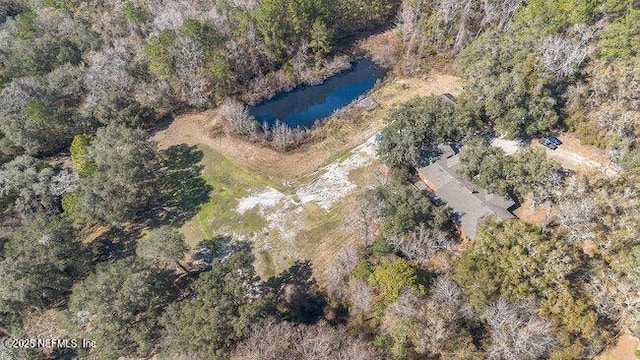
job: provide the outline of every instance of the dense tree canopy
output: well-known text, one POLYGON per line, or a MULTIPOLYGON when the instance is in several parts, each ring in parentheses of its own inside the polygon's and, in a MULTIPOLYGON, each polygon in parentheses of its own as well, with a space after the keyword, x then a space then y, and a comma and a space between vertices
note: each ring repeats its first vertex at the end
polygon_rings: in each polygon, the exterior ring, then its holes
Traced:
POLYGON ((16 315, 25 310, 40 309, 53 305, 59 305, 71 287, 73 279, 81 273, 83 266, 83 260, 79 257, 81 246, 76 242, 75 233, 69 224, 58 217, 47 217, 39 216, 29 222, 13 235, 4 245, 1 253, 0 262, 2 282, 3 286, 0 292, 0 327, 14 325, 16 315))
POLYGON ((67 312, 69 330, 80 338, 91 338, 96 343, 96 347, 89 350, 100 358, 107 359, 113 358, 126 354, 146 355, 152 350, 151 345, 159 335, 158 321, 160 310, 172 299, 174 290, 170 273, 145 266, 138 258, 128 258, 97 266, 96 271, 82 281, 74 285, 67 312))
POLYGON ((422 223, 428 224, 428 228, 440 228, 445 226, 446 221, 446 217, 442 209, 436 207, 425 197, 413 188, 405 184, 397 182, 380 186, 369 191, 366 196, 373 198, 376 203, 380 204, 380 214, 385 231, 389 233, 404 233, 415 228, 422 223))
POLYGON ((58 213, 60 209, 59 199, 62 194, 72 191, 77 185, 78 177, 67 170, 57 170, 40 160, 27 155, 23 155, 16 158, 0 167, 0 195, 2 199, 0 204, 8 210, 11 210, 25 218, 29 218, 39 214, 46 214, 50 215, 58 213))
POLYGON ((394 166, 418 164, 432 153, 437 151, 436 147, 441 144, 457 144, 471 130, 469 120, 462 117, 457 116, 455 106, 437 97, 417 98, 404 103, 392 109, 387 115, 385 119, 388 125, 381 133, 378 151, 386 163, 394 166))
POLYGON ((375 267, 367 280, 369 284, 375 292, 377 297, 376 303, 379 308, 383 309, 398 299, 402 291, 414 291, 419 294, 425 290, 418 284, 416 271, 405 260, 399 259, 393 262, 380 264, 375 267))
MULTIPOLYGON (((79 186, 74 195, 76 199, 75 208, 72 210, 75 216, 81 216, 97 222, 119 222, 134 218, 140 211, 149 207, 150 196, 153 194, 158 167, 154 144, 147 140, 146 134, 140 130, 133 130, 117 125, 110 125, 99 130, 86 149, 86 160, 88 165, 83 166, 93 169, 88 174, 81 176, 79 186)), ((82 168, 77 170, 83 175, 82 168)))
POLYGON ((249 252, 240 250, 222 259, 215 260, 210 271, 202 274, 195 284, 195 296, 173 304, 167 310, 162 319, 165 330, 164 341, 164 350, 169 357, 183 356, 191 358, 216 359, 225 357, 236 342, 244 338, 255 321, 267 314, 267 310, 271 304, 268 297, 263 296, 252 264, 253 258, 249 252))
POLYGON ((138 256, 147 259, 156 264, 162 267, 169 268, 177 266, 184 268, 181 264, 184 258, 187 248, 182 234, 175 229, 168 226, 161 226, 161 227, 151 230, 145 239, 141 239, 138 243, 136 250, 138 256))
POLYGON ((500 298, 513 302, 526 298, 541 301, 541 312, 552 319, 560 328, 563 344, 567 347, 577 339, 598 349, 596 322, 598 318, 588 299, 584 297, 583 288, 585 284, 577 281, 577 275, 582 264, 575 249, 565 244, 563 240, 544 233, 541 229, 517 220, 510 220, 498 224, 493 219, 488 219, 479 228, 474 248, 464 254, 456 266, 454 278, 477 310, 500 298))
POLYGON ((541 202, 554 198, 554 188, 562 184, 566 172, 554 161, 547 159, 543 150, 535 149, 527 149, 509 157, 499 148, 487 146, 477 143, 468 143, 461 151, 461 173, 477 185, 493 193, 503 195, 515 194, 521 200, 530 195, 534 201, 541 202))

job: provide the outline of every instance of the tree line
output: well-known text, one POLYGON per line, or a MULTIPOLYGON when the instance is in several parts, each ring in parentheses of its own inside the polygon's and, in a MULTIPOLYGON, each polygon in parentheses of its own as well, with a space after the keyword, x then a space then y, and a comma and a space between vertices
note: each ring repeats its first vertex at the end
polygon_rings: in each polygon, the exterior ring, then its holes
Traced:
MULTIPOLYGON (((157 356, 164 358, 279 359, 344 358, 591 359, 623 332, 638 335, 639 238, 637 225, 638 115, 637 103, 638 11, 630 0, 475 1, 288 0, 192 2, 180 1, 81 2, 72 0, 6 1, 0 4, 0 208, 3 228, 0 234, 0 330, 15 337, 26 336, 26 324, 51 309, 60 315, 54 327, 70 336, 95 340, 96 348, 53 351, 0 349, 9 358, 157 356), (327 274, 314 274, 308 263, 297 263, 272 279, 259 279, 253 267, 252 249, 245 243, 224 238, 205 239, 198 250, 205 255, 204 265, 187 257, 187 246, 177 229, 207 201, 211 190, 201 175, 201 151, 182 145, 160 151, 147 135, 161 117, 184 106, 207 108, 233 94, 248 102, 270 94, 284 85, 313 80, 332 60, 337 45, 397 20, 399 42, 396 71, 421 75, 430 59, 455 57, 456 69, 468 82, 454 105, 433 97, 415 99, 389 110, 380 142, 380 157, 391 169, 390 180, 364 193, 350 221, 357 238, 341 248, 327 274), (461 242, 445 212, 408 184, 407 169, 438 155, 437 144, 464 145, 461 171, 472 181, 499 194, 509 193, 552 210, 538 226, 515 219, 500 223, 486 218, 474 243, 461 242), (526 141, 553 128, 573 130, 585 141, 606 149, 623 170, 615 177, 569 174, 534 150, 508 157, 485 142, 497 134, 526 141), (327 277, 322 290, 314 277, 327 277)), ((294 146, 304 135, 282 128, 267 134, 276 147, 294 146)), ((227 110, 236 130, 250 135, 255 128, 229 100, 227 110)))

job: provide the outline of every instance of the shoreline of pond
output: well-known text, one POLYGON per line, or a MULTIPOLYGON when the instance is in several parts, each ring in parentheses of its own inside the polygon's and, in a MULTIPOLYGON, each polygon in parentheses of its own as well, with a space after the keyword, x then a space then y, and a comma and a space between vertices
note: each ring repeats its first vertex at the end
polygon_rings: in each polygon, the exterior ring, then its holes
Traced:
POLYGON ((273 127, 277 120, 292 128, 300 127, 306 129, 312 129, 320 122, 356 102, 372 90, 378 82, 383 81, 388 71, 367 57, 361 57, 351 62, 350 67, 327 78, 323 81, 314 85, 301 84, 288 91, 281 91, 269 99, 252 106, 247 106, 248 113, 260 124, 266 124, 273 127))

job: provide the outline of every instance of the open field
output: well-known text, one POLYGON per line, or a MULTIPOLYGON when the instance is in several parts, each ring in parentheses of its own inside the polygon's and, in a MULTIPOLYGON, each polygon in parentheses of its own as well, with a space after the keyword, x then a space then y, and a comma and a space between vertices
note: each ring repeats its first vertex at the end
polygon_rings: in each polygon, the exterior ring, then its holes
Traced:
POLYGON ((203 239, 225 234, 250 241, 254 247, 257 271, 264 276, 274 275, 299 260, 308 260, 312 262, 317 277, 322 282, 324 272, 342 245, 354 238, 347 220, 361 191, 377 182, 382 166, 375 156, 374 134, 384 127, 383 118, 389 108, 414 97, 446 93, 458 94, 461 89, 459 79, 450 75, 434 74, 426 78, 389 79, 373 91, 371 96, 380 105, 372 111, 350 111, 331 117, 325 124, 314 131, 316 141, 292 153, 282 153, 224 134, 211 135, 221 120, 218 109, 178 117, 165 129, 155 134, 154 139, 163 148, 181 144, 196 145, 202 153, 203 177, 213 189, 209 201, 181 229, 191 247, 203 239))

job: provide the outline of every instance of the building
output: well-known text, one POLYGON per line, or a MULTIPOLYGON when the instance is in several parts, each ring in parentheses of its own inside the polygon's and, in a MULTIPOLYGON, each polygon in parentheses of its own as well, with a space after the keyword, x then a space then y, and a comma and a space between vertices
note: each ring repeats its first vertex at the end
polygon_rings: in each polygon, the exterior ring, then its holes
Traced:
MULTIPOLYGON (((486 190, 478 188, 457 172, 461 166, 459 156, 450 146, 438 146, 443 155, 437 160, 428 165, 417 169, 418 176, 435 196, 434 200, 445 203, 451 210, 453 220, 458 224, 463 236, 475 241, 477 226, 481 219, 490 215, 495 215, 497 219, 502 221, 514 217, 511 212, 515 207, 515 202, 510 198, 488 193, 486 190)), ((421 183, 416 183, 416 187, 424 193, 426 189, 421 183)))

